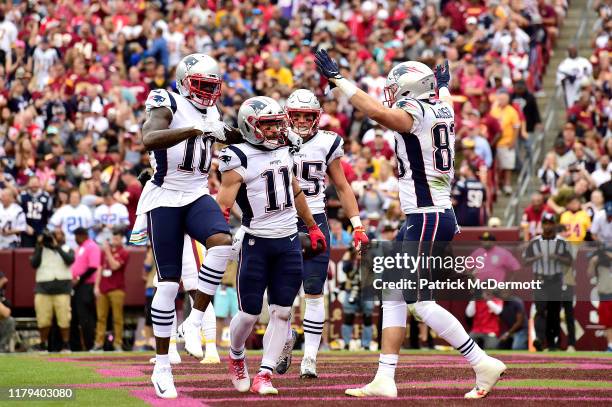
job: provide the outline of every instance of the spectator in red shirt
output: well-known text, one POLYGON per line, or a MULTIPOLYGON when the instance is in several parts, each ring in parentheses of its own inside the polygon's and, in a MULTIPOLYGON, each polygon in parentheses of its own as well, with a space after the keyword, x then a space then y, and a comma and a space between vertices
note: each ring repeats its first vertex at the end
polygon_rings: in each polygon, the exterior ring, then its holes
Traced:
POLYGON ((544 213, 548 212, 552 212, 546 204, 543 196, 539 191, 531 195, 531 203, 524 211, 521 224, 523 231, 525 241, 529 241, 534 237, 542 233, 542 229, 541 220, 544 213))
POLYGON ((388 160, 389 160, 393 157, 394 153, 393 149, 389 145, 389 144, 383 137, 383 133, 384 133, 382 129, 377 129, 376 131, 374 140, 366 143, 365 146, 370 148, 372 152, 374 157, 378 158, 383 157, 388 160))
POLYGON ((109 308, 112 310, 113 319, 114 335, 113 347, 115 351, 122 351, 123 335, 123 308, 125 296, 125 269, 129 258, 129 254, 123 246, 123 230, 120 228, 115 228, 110 243, 108 241, 102 245, 102 259, 101 266, 97 272, 96 281, 94 291, 96 297, 97 321, 95 343, 93 351, 103 351, 104 341, 104 337, 106 330, 109 308))
POLYGON ((475 64, 470 62, 466 65, 465 72, 462 78, 461 83, 461 91, 470 101, 473 105, 477 105, 480 100, 481 96, 485 93, 486 82, 484 78, 479 74, 477 68, 475 64))
POLYGON ((472 330, 469 335, 484 349, 496 349, 499 343, 498 337, 500 333, 500 321, 499 316, 503 309, 503 301, 494 297, 490 292, 484 292, 482 300, 470 301, 466 309, 466 316, 473 319, 472 330))
POLYGON ((121 180, 126 186, 125 192, 119 196, 117 200, 127 206, 130 224, 130 228, 133 226, 136 219, 136 211, 139 199, 142 192, 142 186, 137 177, 138 175, 134 169, 124 170, 121 176, 121 180))
POLYGON ((593 115, 596 109, 595 105, 591 101, 591 94, 587 91, 582 91, 577 102, 567 110, 567 120, 577 124, 587 130, 592 130, 594 127, 593 115))

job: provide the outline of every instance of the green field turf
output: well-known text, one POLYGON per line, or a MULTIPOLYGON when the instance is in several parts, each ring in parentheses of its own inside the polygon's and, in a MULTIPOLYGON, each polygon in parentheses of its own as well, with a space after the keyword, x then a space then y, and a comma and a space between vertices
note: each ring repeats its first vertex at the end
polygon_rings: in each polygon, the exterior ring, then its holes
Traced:
MULTIPOLYGON (((24 354, 0 355, 0 390, 5 394, 8 387, 73 387, 76 399, 67 401, 31 401, 19 402, 0 399, 0 406, 140 406, 150 404, 133 394, 134 389, 152 390, 148 380, 151 367, 148 363, 149 354, 125 352, 100 354, 78 353, 67 355, 46 355, 24 354), (133 372, 126 377, 120 377, 121 369, 133 369, 135 365, 140 369, 133 372), (115 373, 108 375, 105 371, 114 369, 115 373)), ((586 397, 602 401, 610 400, 612 406, 612 354, 599 352, 553 353, 493 352, 508 364, 509 373, 500 385, 510 392, 514 389, 573 389, 586 397), (564 378, 545 378, 537 372, 575 372, 575 380, 564 378), (596 369, 604 374, 597 379, 591 376, 596 369), (524 373, 512 378, 513 371, 524 373)), ((458 379, 457 370, 464 376, 464 367, 455 352, 423 351, 406 351, 400 361, 401 370, 407 372, 404 382, 398 377, 398 388, 401 395, 402 389, 420 388, 424 391, 466 389, 466 380, 458 379), (414 369, 422 373, 429 370, 432 375, 425 375, 423 381, 415 381, 414 369), (413 369, 409 364, 421 364, 413 369), (431 369, 422 366, 431 363, 431 369), (435 373, 444 371, 444 375, 435 373)), ((184 387, 210 386, 216 381, 227 388, 228 394, 237 397, 235 403, 224 401, 223 405, 239 405, 241 395, 232 393, 231 386, 225 376, 225 365, 205 366, 183 356, 184 363, 174 369, 178 390, 184 387)), ((361 372, 364 378, 375 372, 377 356, 376 352, 321 352, 319 373, 335 370, 341 373, 350 364, 352 372, 361 372)), ((337 378, 327 384, 334 396, 342 397, 342 391, 334 388, 351 381, 337 378)), ((284 386, 292 389, 305 383, 294 379, 279 383, 278 388, 282 391, 284 386)), ((262 352, 249 352, 251 372, 262 352)), ((207 399, 204 393, 202 403, 215 406, 214 399, 207 399)), ((291 396, 293 389, 281 393, 286 396, 291 396)), ((494 401, 494 393, 487 401, 494 401)), ((321 401, 325 401, 325 396, 321 394, 321 401)), ((301 354, 296 351, 296 359, 301 354)))

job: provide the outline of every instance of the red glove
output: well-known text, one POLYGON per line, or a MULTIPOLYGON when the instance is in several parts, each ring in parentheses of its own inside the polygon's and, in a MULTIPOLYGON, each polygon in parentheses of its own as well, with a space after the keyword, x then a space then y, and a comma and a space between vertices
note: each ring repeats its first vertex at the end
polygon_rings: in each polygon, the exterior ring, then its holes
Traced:
POLYGON ((358 226, 354 228, 353 233, 353 244, 355 248, 355 249, 360 250, 369 243, 369 239, 365 232, 365 228, 362 226, 358 226))
POLYGON ((231 211, 231 208, 226 208, 223 212, 224 217, 227 223, 229 223, 231 211))
POLYGON ((308 233, 311 241, 311 245, 312 249, 316 251, 317 249, 318 243, 321 242, 323 247, 322 251, 326 251, 327 245, 325 237, 317 225, 316 224, 308 228, 308 233))

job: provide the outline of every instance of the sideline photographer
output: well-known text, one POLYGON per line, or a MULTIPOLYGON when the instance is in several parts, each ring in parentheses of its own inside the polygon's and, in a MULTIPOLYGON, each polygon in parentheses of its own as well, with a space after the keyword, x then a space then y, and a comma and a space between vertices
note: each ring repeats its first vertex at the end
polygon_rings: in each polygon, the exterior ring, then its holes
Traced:
POLYGON ((74 261, 74 251, 66 244, 64 234, 60 228, 52 232, 45 230, 37 239, 34 253, 30 260, 31 265, 36 271, 36 279, 34 303, 37 322, 41 343, 35 346, 35 350, 44 352, 48 351, 48 340, 54 315, 60 329, 62 340, 61 352, 66 353, 70 351, 69 342, 69 336, 71 313, 70 295, 72 288, 72 277, 70 266, 74 261))

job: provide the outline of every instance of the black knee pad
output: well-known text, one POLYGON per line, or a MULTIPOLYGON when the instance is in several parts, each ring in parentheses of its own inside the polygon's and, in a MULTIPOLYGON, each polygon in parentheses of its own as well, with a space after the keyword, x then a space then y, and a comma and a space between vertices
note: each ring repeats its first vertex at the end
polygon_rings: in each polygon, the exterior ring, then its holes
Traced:
POLYGON ((317 295, 322 294, 325 280, 321 281, 321 279, 313 276, 314 277, 309 277, 303 281, 303 288, 305 293, 311 295, 317 295))
POLYGON ((368 326, 372 325, 372 316, 370 315, 363 315, 363 324, 364 326, 368 326))
POLYGON ((355 314, 351 313, 347 314, 346 312, 344 315, 344 322, 342 322, 346 325, 351 325, 351 327, 354 323, 355 314))

